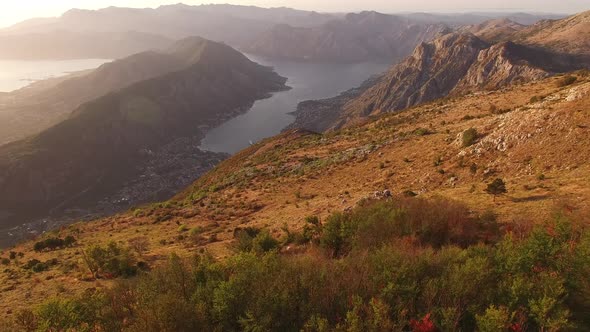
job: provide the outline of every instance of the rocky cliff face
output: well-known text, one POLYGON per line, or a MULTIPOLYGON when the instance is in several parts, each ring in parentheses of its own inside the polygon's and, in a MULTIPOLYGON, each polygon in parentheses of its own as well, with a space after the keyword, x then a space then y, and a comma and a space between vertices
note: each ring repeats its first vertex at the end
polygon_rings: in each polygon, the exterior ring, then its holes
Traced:
POLYGON ((298 60, 355 62, 360 61, 394 61, 409 55, 414 47, 422 42, 431 40, 441 34, 448 33, 449 29, 443 24, 429 24, 417 23, 408 18, 371 12, 364 12, 359 14, 349 14, 343 19, 334 20, 318 27, 298 28, 287 25, 278 25, 257 39, 244 50, 248 52, 265 56, 298 60))
MULTIPOLYGON (((188 154, 198 153, 198 141, 208 126, 213 126, 246 109, 256 100, 267 96, 269 92, 285 89, 285 80, 269 68, 258 65, 228 46, 193 37, 177 44, 172 54, 183 59, 183 69, 136 83, 128 87, 82 105, 66 120, 34 137, 0 147, 0 209, 20 215, 37 215, 98 202, 111 194, 121 191, 126 183, 137 181, 148 163, 163 164, 156 160, 176 148, 175 141, 184 144, 181 138, 188 138, 196 148, 188 154)), ((184 165, 167 165, 171 171, 184 165)), ((194 179, 196 175, 189 176, 188 182, 194 179)))
POLYGON ((472 91, 495 89, 512 83, 534 81, 556 73, 579 68, 580 64, 572 57, 565 56, 508 42, 491 45, 472 34, 455 33, 446 35, 431 42, 419 45, 411 56, 394 66, 391 70, 362 90, 360 94, 349 93, 332 99, 303 103, 296 114, 297 119, 293 127, 309 128, 318 131, 341 127, 361 120, 371 115, 399 110, 446 96, 460 95, 472 91), (330 121, 317 122, 325 112, 330 121))

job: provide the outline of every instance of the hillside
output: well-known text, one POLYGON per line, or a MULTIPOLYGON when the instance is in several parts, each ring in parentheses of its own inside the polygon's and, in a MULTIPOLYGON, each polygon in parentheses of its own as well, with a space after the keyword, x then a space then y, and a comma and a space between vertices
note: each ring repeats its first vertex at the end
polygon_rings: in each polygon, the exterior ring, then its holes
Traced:
POLYGON ((191 58, 191 54, 177 54, 167 45, 162 50, 141 52, 131 56, 105 64, 94 70, 71 74, 62 78, 51 79, 35 83, 25 88, 6 94, 0 98, 0 145, 36 134, 45 129, 63 120, 75 109, 84 103, 139 82, 185 68, 191 58))
POLYGON ((422 24, 403 17, 372 12, 363 12, 358 14, 347 14, 343 19, 337 19, 316 27, 294 27, 284 24, 278 25, 263 34, 250 45, 245 48, 247 52, 275 58, 283 58, 295 60, 320 61, 356 62, 365 61, 382 61, 393 62, 408 55, 415 46, 424 41, 428 41, 450 30, 442 24, 422 24))
MULTIPOLYGON (((11 317, 22 307, 33 305, 53 296, 70 297, 83 293, 92 294, 116 283, 107 277, 96 281, 88 271, 80 252, 94 245, 105 247, 111 240, 116 245, 137 247, 142 262, 153 268, 163 264, 173 251, 184 258, 204 251, 216 258, 232 257, 241 240, 240 229, 267 229, 274 238, 287 238, 286 227, 294 234, 304 229, 306 217, 316 216, 328 224, 327 215, 348 210, 371 199, 393 195, 393 202, 402 202, 411 211, 437 208, 437 215, 448 216, 455 226, 465 214, 495 212, 503 230, 512 230, 516 236, 496 247, 500 255, 507 255, 520 246, 516 239, 537 223, 541 223, 559 210, 587 223, 590 192, 585 184, 590 173, 587 152, 590 146, 590 114, 585 106, 590 102, 590 81, 585 73, 579 73, 576 83, 565 85, 559 76, 491 91, 438 100, 399 112, 378 117, 363 125, 325 134, 291 131, 257 144, 224 162, 169 202, 144 206, 129 212, 95 222, 75 224, 13 248, 15 257, 0 275, 3 284, 1 310, 11 317), (73 235, 77 241, 72 247, 38 252, 33 251, 34 242, 51 236, 63 238, 73 235), (506 181, 507 194, 494 198, 483 190, 495 177, 506 181), (464 203, 467 210, 421 203, 421 199, 438 198, 464 203), (50 262, 57 258, 55 265, 32 273, 23 266, 28 261, 50 262), (403 201, 402 196, 415 196, 415 205, 403 201), (468 142, 464 134, 470 127, 476 130, 468 142)), ((333 262, 313 245, 287 244, 279 261, 242 255, 228 261, 229 280, 224 279, 224 265, 213 263, 205 256, 194 262, 196 280, 223 279, 208 286, 216 288, 216 302, 242 289, 246 292, 263 290, 240 284, 262 273, 266 285, 274 285, 273 293, 290 285, 307 285, 307 280, 318 273, 304 274, 299 283, 286 282, 286 276, 268 278, 267 268, 291 261, 281 271, 298 271, 310 261, 310 272, 334 268, 334 278, 321 278, 315 282, 323 285, 329 280, 343 280, 341 284, 328 286, 323 296, 331 296, 333 288, 350 295, 368 292, 390 305, 404 290, 391 289, 391 293, 371 293, 373 288, 356 289, 346 278, 363 278, 353 271, 367 271, 360 262, 375 262, 371 276, 404 278, 397 271, 414 271, 416 257, 437 271, 447 265, 444 257, 455 257, 459 262, 447 273, 432 272, 438 277, 455 276, 465 281, 439 285, 441 290, 455 284, 481 295, 481 284, 501 277, 486 274, 485 281, 478 279, 487 268, 485 255, 488 251, 482 244, 463 251, 455 247, 429 249, 416 242, 425 234, 418 232, 416 236, 391 241, 396 249, 368 249, 333 262), (394 263, 407 255, 407 263, 394 263), (483 255, 463 260, 476 252, 483 255), (470 267, 460 275, 460 266, 470 267)), ((144 278, 141 285, 177 290, 179 268, 173 258, 170 266, 144 278)), ((127 323, 140 324, 150 322, 152 301, 133 305, 136 315, 127 323)), ((546 275, 538 271, 553 271, 553 266, 529 265, 523 278, 528 280, 546 275)), ((542 234, 522 246, 524 258, 533 253, 534 243, 556 243, 542 234)), ((158 320, 159 324, 179 324, 192 316, 206 321, 211 317, 189 315, 189 308, 174 320, 158 320)), ((225 316, 223 312, 211 311, 234 325, 246 313, 241 311, 225 316)), ((179 297, 180 304, 170 298, 156 310, 160 315, 175 315, 162 309, 172 302, 183 308, 190 305, 179 297)), ((311 289, 280 297, 279 303, 306 293, 316 299, 317 292, 311 289)), ((421 318, 434 307, 427 306, 400 319, 421 318)), ((483 313, 486 307, 459 307, 460 312, 483 313)), ((262 297, 244 297, 249 306, 267 299, 262 297)), ((444 323, 443 315, 436 311, 431 311, 437 325, 444 323)), ((530 324, 546 324, 533 316, 525 316, 530 324)), ((324 312, 331 324, 337 324, 337 315, 324 312)), ((563 229, 540 227, 553 236, 563 229)), ((363 285, 375 285, 380 291, 379 280, 368 279, 363 285)), ((587 259, 585 249, 574 253, 581 259, 587 259)), ((257 316, 250 316, 249 322, 266 322, 257 316)), ((407 279, 395 279, 397 285, 406 285, 407 279)), ((261 308, 250 313, 275 313, 261 308)), ((467 301, 484 298, 466 294, 467 301)), ((384 216, 385 210, 376 210, 374 216, 384 216)), ((496 285, 488 289, 499 290, 509 286, 496 285)), ((368 234, 385 236, 382 229, 368 234)), ((199 294, 206 296, 208 287, 202 287, 199 294)), ((285 325, 284 317, 271 321, 285 325)), ((449 326, 468 324, 462 320, 449 326)), ((517 268, 511 262, 503 268, 517 268)), ((586 296, 585 290, 572 293, 586 296)), ((517 310, 528 310, 529 303, 517 310)), ((202 311, 212 304, 203 303, 202 311)), ((568 246, 577 244, 573 237, 568 246)), ((557 261, 573 256, 567 254, 557 261)), ((540 280, 533 285, 545 285, 540 280)))
POLYGON ((359 88, 334 98, 301 103, 295 114, 297 118, 291 128, 304 128, 316 131, 323 131, 348 125, 362 120, 371 115, 399 110, 447 96, 455 96, 474 91, 494 90, 513 83, 533 81, 562 72, 578 69, 585 66, 576 61, 576 57, 555 54, 521 45, 509 41, 495 44, 490 44, 469 33, 451 33, 416 47, 412 55, 394 66, 379 78, 372 79, 359 88))
POLYGON ((547 49, 557 53, 561 53, 581 55, 580 60, 590 64, 590 10, 561 20, 547 20, 541 21, 522 30, 512 36, 512 39, 520 43, 547 49))
MULTIPOLYGON (((0 207, 9 215, 2 220, 3 227, 19 224, 33 217, 63 216, 66 210, 76 217, 89 213, 109 212, 131 204, 165 197, 186 185, 225 156, 205 153, 198 150, 198 142, 207 129, 249 108, 255 100, 267 97, 270 92, 284 89, 285 80, 268 68, 252 62, 231 47, 198 38, 189 38, 176 43, 168 55, 142 54, 136 58, 155 60, 151 64, 166 64, 159 74, 155 68, 145 67, 146 79, 81 105, 67 119, 35 136, 0 147, 0 207)), ((103 67, 93 74, 97 78, 110 78, 111 69, 126 68, 125 61, 134 62, 135 57, 103 67)))

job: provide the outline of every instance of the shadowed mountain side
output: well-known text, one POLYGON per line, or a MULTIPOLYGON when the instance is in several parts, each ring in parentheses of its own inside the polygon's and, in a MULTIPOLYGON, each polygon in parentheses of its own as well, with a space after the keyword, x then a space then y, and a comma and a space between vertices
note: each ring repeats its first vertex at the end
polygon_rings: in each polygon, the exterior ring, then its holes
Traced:
POLYGON ((209 126, 215 125, 251 106, 255 100, 266 97, 270 92, 284 89, 285 79, 279 76, 269 68, 258 65, 230 47, 198 38, 191 38, 178 43, 174 49, 174 54, 181 54, 192 63, 184 69, 134 84, 118 92, 112 93, 81 106, 65 121, 29 139, 9 144, 0 148, 0 206, 5 210, 32 215, 43 215, 56 208, 64 208, 93 203, 120 189, 137 175, 138 169, 151 158, 157 158, 160 148, 182 137, 194 137, 198 140, 209 126))
POLYGON ((63 120, 76 108, 84 103, 139 82, 183 69, 199 61, 202 49, 208 42, 204 39, 194 37, 173 44, 160 51, 147 51, 105 64, 95 70, 37 83, 31 86, 5 95, 0 97, 0 145, 35 134, 42 130, 63 120))

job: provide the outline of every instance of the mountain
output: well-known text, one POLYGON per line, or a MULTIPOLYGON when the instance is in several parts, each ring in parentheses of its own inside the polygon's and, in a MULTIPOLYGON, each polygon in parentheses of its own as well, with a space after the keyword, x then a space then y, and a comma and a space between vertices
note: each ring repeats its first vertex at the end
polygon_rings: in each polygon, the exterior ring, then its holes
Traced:
POLYGON ((411 19, 424 23, 442 23, 447 24, 453 27, 459 28, 463 26, 478 25, 490 20, 509 20, 522 25, 529 25, 534 24, 541 20, 556 19, 562 19, 567 15, 535 13, 537 14, 526 13, 486 12, 479 12, 457 13, 444 14, 422 13, 412 13, 400 14, 411 19))
POLYGON ((317 27, 293 27, 286 24, 278 25, 262 35, 251 44, 244 49, 248 52, 269 57, 298 60, 351 62, 366 61, 385 61, 390 62, 407 56, 415 46, 421 42, 430 40, 439 35, 450 31, 446 26, 438 24, 419 24, 404 17, 382 14, 375 12, 364 12, 357 14, 347 14, 344 18, 334 20, 317 27))
POLYGON ((392 68, 379 78, 366 83, 361 88, 355 89, 335 98, 325 100, 305 102, 301 104, 296 113, 297 119, 291 128, 304 128, 316 131, 323 131, 348 125, 372 115, 399 110, 446 96, 455 96, 473 91, 492 90, 514 83, 538 80, 559 73, 581 68, 585 65, 578 62, 577 57, 558 54, 513 43, 509 41, 496 44, 489 44, 472 34, 455 33, 446 35, 428 43, 423 43, 417 47, 412 55, 392 68))
POLYGON ((81 59, 90 58, 113 59, 121 58, 129 55, 152 49, 159 49, 167 47, 172 44, 174 40, 158 35, 132 31, 116 32, 83 32, 63 30, 51 30, 53 31, 19 34, 0 34, 0 43, 11 47, 0 47, 0 59, 31 60, 81 59))
POLYGON ((117 91, 132 84, 179 70, 187 66, 187 60, 190 64, 192 54, 182 54, 169 49, 172 45, 166 45, 163 51, 147 51, 105 64, 95 70, 74 74, 64 77, 35 83, 28 87, 0 96, 0 145, 35 134, 61 121, 80 105, 109 93, 117 91))
POLYGON ((475 25, 463 27, 458 30, 465 32, 471 33, 488 42, 495 42, 508 40, 515 33, 525 28, 526 26, 507 19, 494 19, 475 25))
POLYGON ((56 19, 31 20, 0 31, 0 40, 4 46, 0 54, 0 58, 11 58, 60 59, 78 57, 93 57, 118 58, 149 49, 159 48, 169 39, 175 40, 192 36, 201 36, 208 39, 227 43, 235 47, 248 45, 255 37, 279 23, 289 24, 295 26, 310 26, 322 24, 335 17, 331 15, 283 8, 264 8, 245 6, 221 5, 209 5, 191 6, 179 4, 159 7, 155 9, 147 8, 143 9, 111 7, 97 10, 86 10, 72 9, 56 19))
POLYGON ((561 20, 544 20, 521 30, 511 38, 515 41, 527 45, 544 48, 557 53, 562 53, 579 55, 583 55, 586 62, 590 54, 590 10, 561 20))
POLYGON ((250 107, 255 100, 267 97, 270 92, 284 89, 286 80, 267 68, 250 61, 245 56, 228 46, 199 38, 190 38, 178 42, 164 54, 145 53, 104 67, 93 74, 95 78, 107 79, 112 75, 127 75, 113 70, 117 68, 129 68, 126 63, 138 61, 144 64, 140 66, 149 78, 81 105, 67 119, 35 136, 0 147, 0 206, 3 212, 12 214, 10 221, 15 224, 29 217, 46 216, 53 212, 59 215, 66 209, 100 205, 102 199, 111 211, 115 201, 133 204, 167 194, 201 174, 194 169, 206 169, 224 156, 204 153, 197 149, 199 140, 209 126, 216 125, 250 107), (194 155, 205 154, 201 161, 192 160, 194 155), (162 69, 158 75, 151 67, 156 65, 162 69), (119 195, 115 200, 108 195, 119 195))
MULTIPOLYGON (((106 330, 183 330, 220 328, 256 324, 264 330, 306 329, 323 311, 322 327, 331 331, 352 321, 341 317, 367 317, 378 324, 385 316, 403 328, 411 320, 438 327, 451 326, 450 330, 471 330, 472 320, 444 319, 451 310, 482 318, 492 305, 510 306, 509 301, 518 300, 519 325, 542 326, 546 316, 533 315, 540 300, 551 298, 551 309, 564 310, 559 323, 588 328, 585 282, 590 265, 588 239, 590 152, 590 80, 580 72, 576 83, 564 87, 557 84, 563 77, 552 77, 535 82, 451 98, 444 98, 396 113, 385 114, 362 125, 324 134, 293 130, 254 145, 219 165, 170 201, 138 207, 125 213, 96 221, 64 227, 7 250, 1 257, 8 260, 0 275, 3 284, 0 310, 6 320, 24 316, 20 310, 26 308, 39 324, 49 321, 49 309, 74 308, 101 313, 100 317, 82 315, 58 320, 76 326, 87 324, 106 330), (504 180, 507 193, 495 198, 485 190, 497 178, 504 180), (43 249, 52 239, 72 236, 77 243, 43 249), (472 127, 477 133, 466 145, 462 137, 472 127), (100 267, 84 263, 93 253, 100 267), (137 266, 152 271, 129 276, 137 266), (447 293, 450 301, 431 301, 447 293), (298 306, 301 310, 281 310, 298 306)), ((500 324, 517 324, 499 309, 489 316, 505 318, 500 324)))

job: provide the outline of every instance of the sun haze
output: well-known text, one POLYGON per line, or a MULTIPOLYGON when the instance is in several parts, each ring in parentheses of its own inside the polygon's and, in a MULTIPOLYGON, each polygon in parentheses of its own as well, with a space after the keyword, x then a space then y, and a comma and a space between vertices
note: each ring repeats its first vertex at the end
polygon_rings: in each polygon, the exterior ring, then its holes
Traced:
MULTIPOLYGON (((369 0, 360 2, 355 0, 325 0, 320 2, 313 0, 217 0, 195 1, 186 0, 186 4, 195 5, 215 3, 227 3, 239 5, 251 5, 265 7, 279 7, 283 6, 299 9, 333 12, 344 12, 366 10, 375 10, 383 12, 413 11, 444 12, 485 11, 527 11, 565 13, 571 13, 590 9, 586 0, 548 0, 541 3, 536 0, 527 0, 519 1, 517 5, 512 0, 493 0, 482 2, 476 2, 469 0, 453 0, 445 1, 443 6, 438 0, 416 0, 411 2, 399 0, 369 0)), ((177 3, 179 0, 124 0, 120 1, 108 0, 57 0, 53 1, 35 0, 22 0, 20 1, 3 1, 0 5, 0 26, 8 26, 24 20, 36 17, 51 17, 58 16, 71 8, 97 9, 111 6, 144 8, 177 3)))

